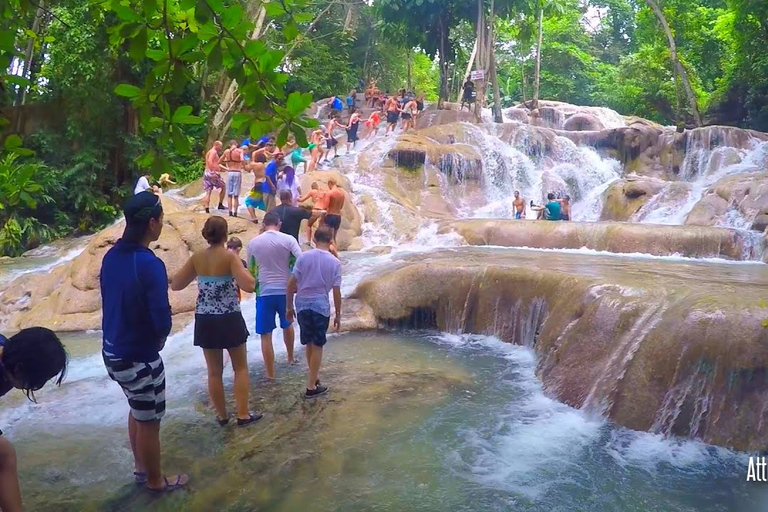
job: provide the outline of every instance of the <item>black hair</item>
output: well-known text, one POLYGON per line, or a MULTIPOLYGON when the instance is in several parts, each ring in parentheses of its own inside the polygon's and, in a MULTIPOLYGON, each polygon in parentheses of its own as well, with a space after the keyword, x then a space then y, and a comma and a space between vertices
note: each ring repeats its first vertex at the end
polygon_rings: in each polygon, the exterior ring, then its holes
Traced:
POLYGON ((278 226, 280 223, 280 218, 277 213, 273 211, 268 211, 264 216, 262 223, 265 226, 278 226))
POLYGON ((547 195, 548 200, 554 200, 555 198, 555 197, 554 193, 550 193, 552 192, 548 193, 548 197, 547 195))
POLYGON ((50 380, 55 378, 54 385, 60 385, 65 376, 68 362, 68 355, 65 348, 55 333, 47 328, 39 327, 26 328, 7 340, 4 346, 0 361, 5 370, 13 379, 15 385, 24 392, 29 400, 35 402, 34 392, 39 390, 50 380))
POLYGON ((292 194, 290 190, 282 190, 279 196, 282 202, 290 203, 292 202, 293 198, 292 194))
POLYGON ((315 231, 314 238, 315 242, 318 243, 328 244, 332 242, 333 236, 332 229, 326 226, 322 226, 315 231))
POLYGON ((227 240, 228 230, 228 225, 225 218, 217 216, 211 216, 206 221, 202 230, 202 234, 206 241, 211 245, 218 245, 223 243, 227 240))
POLYGON ((571 200, 571 197, 569 195, 565 195, 564 198, 565 199, 569 201, 571 200))

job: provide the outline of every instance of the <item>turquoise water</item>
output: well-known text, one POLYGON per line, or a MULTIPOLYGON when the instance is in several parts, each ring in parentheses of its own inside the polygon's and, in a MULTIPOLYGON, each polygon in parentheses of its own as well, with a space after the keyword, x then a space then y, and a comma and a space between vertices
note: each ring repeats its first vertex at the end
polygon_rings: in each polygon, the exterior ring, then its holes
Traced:
MULTIPOLYGON (((124 426, 126 406, 118 388, 107 379, 95 354, 74 357, 70 380, 61 388, 41 392, 39 406, 16 399, 3 403, 0 424, 17 448, 27 510, 95 510, 446 511, 730 511, 765 510, 768 496, 762 485, 745 483, 748 456, 690 441, 676 441, 618 428, 547 398, 534 374, 535 360, 532 351, 487 337, 418 333, 350 334, 332 338, 326 352, 327 365, 322 378, 332 389, 326 397, 309 402, 299 398, 305 369, 279 363, 277 383, 266 384, 256 345, 251 342, 251 369, 254 407, 266 413, 264 420, 246 429, 218 428, 208 405, 202 356, 191 344, 191 330, 187 329, 170 340, 165 358, 168 371, 169 407, 163 428, 165 466, 170 471, 183 468, 193 476, 190 491, 155 497, 129 483, 132 467, 124 426)), ((70 342, 90 346, 99 338, 96 334, 70 342)), ((282 342, 275 343, 280 361, 282 342)))

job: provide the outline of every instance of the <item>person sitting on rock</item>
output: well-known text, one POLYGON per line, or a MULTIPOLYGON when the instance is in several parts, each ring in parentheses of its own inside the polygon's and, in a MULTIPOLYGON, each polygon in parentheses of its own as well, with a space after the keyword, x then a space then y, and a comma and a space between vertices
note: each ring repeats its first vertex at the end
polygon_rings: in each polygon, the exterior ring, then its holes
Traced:
MULTIPOLYGON (((34 392, 40 390, 50 380, 55 378, 54 385, 60 385, 66 373, 68 356, 64 346, 53 331, 40 327, 24 329, 9 339, 0 334, 0 397, 6 394, 14 388, 21 389, 30 401, 35 402, 34 392)), ((0 510, 7 512, 22 512, 22 500, 17 471, 17 457, 12 444, 0 434, 0 510)))
POLYGON ((561 205, 559 201, 555 199, 555 194, 550 192, 547 197, 548 201, 547 205, 534 205, 532 200, 531 203, 531 209, 535 211, 539 211, 543 213, 543 218, 547 220, 557 221, 561 220, 561 205))
POLYGON ((570 201, 571 199, 569 195, 565 195, 564 198, 558 200, 561 206, 561 211, 560 220, 569 221, 571 220, 571 207, 572 205, 570 201))

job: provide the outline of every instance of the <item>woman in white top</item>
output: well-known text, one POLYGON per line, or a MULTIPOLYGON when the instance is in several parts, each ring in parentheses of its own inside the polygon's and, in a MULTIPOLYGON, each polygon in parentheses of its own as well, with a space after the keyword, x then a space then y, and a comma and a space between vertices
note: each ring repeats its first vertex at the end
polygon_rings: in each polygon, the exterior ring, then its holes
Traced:
POLYGON ((295 171, 293 167, 287 166, 282 172, 278 179, 277 189, 278 198, 282 190, 287 190, 291 192, 292 198, 292 206, 298 206, 298 198, 302 195, 299 183, 299 181, 295 175, 295 171))
POLYGON ((146 191, 153 192, 153 188, 150 184, 148 179, 150 175, 142 175, 138 180, 136 185, 134 189, 134 195, 138 194, 141 192, 146 191))

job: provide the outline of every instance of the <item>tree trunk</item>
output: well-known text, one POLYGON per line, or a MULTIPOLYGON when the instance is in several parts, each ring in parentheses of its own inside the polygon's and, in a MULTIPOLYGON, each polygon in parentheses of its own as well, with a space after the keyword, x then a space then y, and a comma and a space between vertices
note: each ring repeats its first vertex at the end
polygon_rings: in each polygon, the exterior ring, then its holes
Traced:
POLYGON ((406 49, 406 54, 407 74, 407 78, 406 87, 407 91, 412 91, 412 68, 411 49, 406 49))
MULTIPOLYGON (((18 86, 16 98, 14 102, 15 107, 14 111, 13 128, 16 133, 21 132, 22 118, 22 106, 25 105, 27 92, 32 84, 28 86, 18 86)), ((24 56, 24 63, 21 77, 30 79, 30 72, 32 68, 32 63, 35 38, 29 36, 24 56)), ((35 34, 39 34, 42 20, 45 13, 44 0, 40 0, 40 3, 35 15, 31 29, 35 34)))
POLYGON ((344 32, 348 32, 351 28, 353 15, 353 9, 352 5, 347 5, 346 8, 346 15, 343 30, 344 32))
POLYGON ((461 102, 462 87, 469 77, 476 58, 478 46, 477 43, 477 39, 475 41, 466 70, 466 71, 460 84, 459 84, 457 96, 457 102, 461 102))
POLYGON ((493 86, 494 106, 494 122, 499 123, 503 123, 503 118, 501 108, 501 102, 500 91, 497 73, 497 66, 495 58, 495 50, 492 49, 491 54, 491 61, 490 78, 493 86))
POLYGON ((540 0, 538 6, 538 22, 536 54, 533 97, 532 104, 532 109, 538 109, 540 80, 540 75, 541 55, 543 35, 543 6, 540 0))
POLYGON ((521 61, 521 84, 522 102, 524 106, 526 102, 525 86, 526 84, 525 71, 525 60, 521 61))
POLYGON ((493 87, 494 109, 493 115, 495 123, 502 123, 503 121, 501 110, 501 103, 500 92, 497 73, 497 67, 495 57, 495 35, 493 30, 494 24, 495 11, 494 0, 491 0, 490 9, 490 16, 488 25, 489 35, 488 40, 489 38, 489 65, 490 69, 489 78, 493 87))
MULTIPOLYGON (((477 17, 476 38, 477 56, 475 69, 479 71, 485 71, 487 67, 487 53, 486 30, 486 20, 483 3, 483 0, 477 0, 477 17)), ((486 80, 480 80, 476 85, 475 116, 479 122, 482 117, 482 111, 485 101, 485 96, 486 80)))
POLYGON ((702 123, 697 104, 696 97, 690 84, 686 70, 678 58, 677 53, 676 45, 675 41, 663 12, 654 0, 645 0, 654 12, 663 28, 667 38, 670 50, 670 57, 674 66, 679 74, 689 101, 696 126, 701 127, 702 123))
POLYGON ((446 25, 445 20, 441 17, 438 21, 438 32, 439 44, 438 42, 439 55, 440 87, 438 105, 438 109, 443 108, 443 103, 448 100, 447 77, 448 79, 448 59, 447 50, 449 42, 448 41, 448 32, 449 28, 446 25))
MULTIPOLYGON (((211 146, 215 140, 219 140, 225 135, 231 124, 231 116, 241 108, 240 98, 237 92, 239 87, 237 81, 223 75, 218 84, 217 89, 218 94, 223 96, 209 126, 206 144, 206 148, 211 146)), ((263 5, 259 2, 258 10, 255 14, 255 24, 254 29, 250 35, 250 39, 254 40, 260 38, 265 30, 264 26, 266 15, 266 10, 263 5)))

